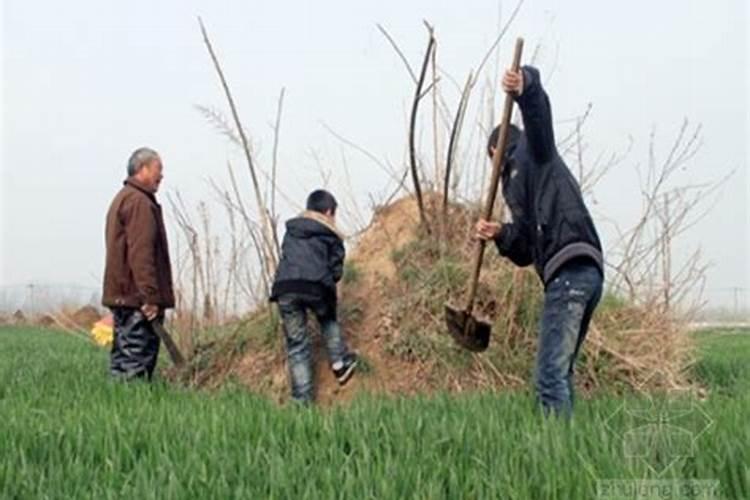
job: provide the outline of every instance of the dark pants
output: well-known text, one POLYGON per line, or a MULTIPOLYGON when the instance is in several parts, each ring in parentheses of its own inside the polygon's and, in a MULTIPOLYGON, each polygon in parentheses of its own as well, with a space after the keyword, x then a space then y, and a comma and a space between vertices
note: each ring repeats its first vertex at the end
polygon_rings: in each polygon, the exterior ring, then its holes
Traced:
MULTIPOLYGON (((114 324, 114 335, 110 358, 110 372, 113 377, 124 380, 139 378, 151 379, 157 362, 160 340, 149 322, 139 309, 117 307, 112 309, 114 324)), ((160 315, 156 321, 163 322, 163 315, 160 315)))
POLYGON ((295 401, 306 404, 312 402, 314 395, 312 352, 312 344, 307 328, 307 310, 310 309, 316 315, 324 340, 330 364, 342 361, 348 350, 342 335, 341 329, 336 319, 335 304, 313 296, 292 293, 281 295, 278 299, 278 304, 284 328, 292 397, 295 401))
POLYGON ((576 359, 586 335, 592 315, 601 297, 603 285, 603 279, 599 269, 591 260, 575 260, 565 265, 551 282, 546 285, 540 332, 536 369, 536 384, 537 396, 546 414, 552 412, 556 414, 571 415, 574 401, 574 367, 576 359))

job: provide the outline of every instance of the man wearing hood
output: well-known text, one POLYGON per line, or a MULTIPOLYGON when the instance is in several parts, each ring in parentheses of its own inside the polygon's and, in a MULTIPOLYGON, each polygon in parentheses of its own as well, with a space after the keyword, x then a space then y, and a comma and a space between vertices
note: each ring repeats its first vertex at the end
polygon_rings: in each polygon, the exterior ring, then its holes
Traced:
POLYGON ((312 348, 306 325, 308 308, 314 313, 320 325, 332 371, 342 386, 349 380, 357 363, 357 356, 348 350, 337 321, 337 282, 342 278, 345 253, 343 239, 335 226, 336 200, 332 194, 324 190, 317 190, 308 195, 307 210, 298 217, 288 220, 282 246, 282 254, 273 285, 271 299, 277 302, 284 327, 292 396, 295 401, 306 404, 314 400, 312 348))
MULTIPOLYGON (((587 332, 591 317, 601 297, 603 282, 603 260, 601 244, 592 219, 585 205, 579 185, 558 152, 555 143, 549 99, 541 83, 539 71, 530 65, 516 72, 508 69, 502 81, 503 89, 513 95, 521 111, 524 127, 523 131, 511 125, 509 131, 509 145, 503 159, 502 192, 507 207, 506 220, 499 223, 479 220, 476 226, 476 237, 483 240, 494 240, 500 254, 521 267, 533 264, 544 286, 544 303, 541 320, 536 367, 536 393, 546 413, 569 415, 572 410, 574 389, 573 376, 575 361, 587 332)), ((492 159, 499 134, 499 126, 491 134, 488 144, 488 154, 492 159)))

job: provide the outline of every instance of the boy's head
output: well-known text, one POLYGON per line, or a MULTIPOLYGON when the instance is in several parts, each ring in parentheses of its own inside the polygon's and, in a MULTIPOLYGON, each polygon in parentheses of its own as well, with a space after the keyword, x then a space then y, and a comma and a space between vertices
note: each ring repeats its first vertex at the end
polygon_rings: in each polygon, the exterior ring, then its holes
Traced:
POLYGON ((337 202, 334 196, 330 192, 320 189, 314 191, 308 196, 306 204, 306 209, 312 211, 318 212, 322 214, 334 217, 337 209, 337 202))
MULTIPOLYGON (((501 126, 496 126, 490 135, 488 140, 487 149, 488 155, 490 159, 493 157, 494 151, 497 146, 498 139, 500 134, 501 126)), ((510 150, 519 140, 521 136, 521 130, 517 126, 510 124, 507 150, 510 150)))

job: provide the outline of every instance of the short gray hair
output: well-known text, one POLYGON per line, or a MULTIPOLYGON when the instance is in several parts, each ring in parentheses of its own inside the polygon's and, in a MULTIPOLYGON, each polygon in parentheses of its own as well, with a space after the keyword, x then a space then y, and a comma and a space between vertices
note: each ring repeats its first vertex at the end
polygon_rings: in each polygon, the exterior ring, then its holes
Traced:
POLYGON ((127 168, 127 172, 128 176, 133 176, 140 170, 142 166, 149 163, 154 160, 159 158, 158 153, 152 149, 147 147, 142 147, 135 150, 131 155, 128 161, 127 168))

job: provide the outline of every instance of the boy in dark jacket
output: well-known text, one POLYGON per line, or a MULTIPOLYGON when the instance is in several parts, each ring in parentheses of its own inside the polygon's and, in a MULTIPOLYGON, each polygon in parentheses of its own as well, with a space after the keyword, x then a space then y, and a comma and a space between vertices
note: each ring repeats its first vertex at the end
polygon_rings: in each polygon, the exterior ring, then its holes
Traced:
POLYGON ((349 352, 336 319, 337 298, 336 285, 342 276, 345 253, 342 237, 335 226, 336 201, 332 194, 324 190, 316 190, 310 194, 307 200, 307 210, 298 217, 288 220, 282 247, 282 254, 273 285, 271 300, 277 302, 284 326, 292 395, 293 400, 306 404, 313 401, 313 373, 311 343, 306 326, 308 308, 315 314, 323 335, 331 367, 341 386, 349 380, 357 363, 357 355, 349 352))
MULTIPOLYGON (((556 149, 549 99, 541 84, 539 70, 527 65, 517 72, 507 70, 502 83, 504 90, 513 94, 523 116, 524 132, 513 126, 509 130, 509 145, 503 160, 502 189, 509 219, 500 223, 479 220, 476 227, 476 237, 485 240, 494 240, 500 254, 522 267, 533 263, 545 289, 536 367, 536 391, 545 411, 569 415, 573 405, 573 375, 575 361, 587 332, 591 317, 601 297, 603 282, 603 266, 602 247, 591 217, 586 207, 578 184, 556 149)), ((492 158, 499 133, 499 126, 489 137, 488 154, 492 158)))

